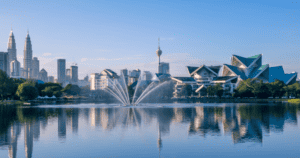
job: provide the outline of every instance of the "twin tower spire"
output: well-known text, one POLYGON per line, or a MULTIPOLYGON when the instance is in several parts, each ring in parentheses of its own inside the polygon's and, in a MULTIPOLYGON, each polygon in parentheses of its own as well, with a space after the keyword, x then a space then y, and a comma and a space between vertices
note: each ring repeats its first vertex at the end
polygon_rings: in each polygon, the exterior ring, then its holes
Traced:
MULTIPOLYGON (((24 68, 23 73, 25 74, 15 74, 18 76, 24 76, 26 79, 31 77, 32 71, 31 67, 32 57, 32 47, 30 38, 29 34, 29 30, 27 33, 27 35, 25 40, 24 51, 24 68)), ((20 67, 20 64, 14 65, 13 66, 12 62, 15 61, 14 63, 19 63, 17 60, 17 53, 16 44, 13 32, 13 30, 12 29, 9 36, 8 45, 8 54, 9 62, 8 71, 11 76, 10 72, 11 72, 15 71, 10 69, 21 69, 16 67, 20 67)))

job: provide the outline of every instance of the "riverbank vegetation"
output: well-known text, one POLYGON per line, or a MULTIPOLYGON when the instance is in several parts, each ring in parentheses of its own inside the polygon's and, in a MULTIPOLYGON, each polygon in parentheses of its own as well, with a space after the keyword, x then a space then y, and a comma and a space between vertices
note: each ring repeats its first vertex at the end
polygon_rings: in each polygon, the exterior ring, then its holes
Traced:
POLYGON ((0 94, 1 104, 9 104, 18 100, 25 101, 29 100, 33 100, 40 96, 45 97, 43 96, 53 97, 51 96, 60 97, 63 95, 79 95, 81 90, 77 85, 68 84, 65 88, 62 88, 61 84, 57 83, 39 83, 34 80, 28 79, 27 80, 23 79, 10 78, 4 71, 0 70, 0 94))

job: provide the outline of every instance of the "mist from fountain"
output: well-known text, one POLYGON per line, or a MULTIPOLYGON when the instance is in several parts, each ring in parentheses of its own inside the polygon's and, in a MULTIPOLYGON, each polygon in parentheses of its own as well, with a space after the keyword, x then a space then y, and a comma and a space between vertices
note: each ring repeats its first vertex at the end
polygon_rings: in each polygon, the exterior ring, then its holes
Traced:
POLYGON ((126 105, 135 105, 139 104, 142 100, 158 88, 168 83, 167 81, 160 83, 156 80, 152 81, 151 84, 148 84, 147 81, 142 79, 142 75, 139 76, 136 86, 132 99, 131 103, 130 100, 127 84, 126 86, 125 76, 122 74, 121 75, 119 78, 115 79, 108 79, 108 85, 104 90, 115 98, 123 104, 126 105), (143 86, 140 85, 142 84, 146 84, 147 86, 146 88, 143 86))

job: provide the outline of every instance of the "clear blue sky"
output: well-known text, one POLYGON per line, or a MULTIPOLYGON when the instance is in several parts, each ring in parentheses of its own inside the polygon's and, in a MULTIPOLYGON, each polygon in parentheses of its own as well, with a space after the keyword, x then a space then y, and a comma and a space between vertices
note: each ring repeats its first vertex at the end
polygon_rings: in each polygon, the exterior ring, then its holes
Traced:
POLYGON ((100 72, 105 68, 109 68, 119 73, 121 68, 148 70, 156 73, 158 60, 155 53, 157 46, 157 38, 161 37, 161 48, 163 52, 161 60, 170 63, 171 75, 176 76, 188 76, 186 66, 199 66, 203 64, 210 65, 229 63, 232 54, 244 56, 250 56, 262 53, 264 65, 268 63, 272 66, 282 65, 287 73, 294 71, 300 72, 299 32, 298 28, 299 22, 300 1, 291 0, 269 1, 253 0, 249 1, 231 0, 223 0, 215 1, 211 0, 179 1, 174 0, 166 1, 111 1, 91 0, 87 1, 65 0, 50 1, 46 0, 39 1, 33 0, 16 0, 12 1, 0 0, 0 51, 6 51, 9 33, 12 25, 16 40, 18 59, 23 65, 23 51, 26 34, 28 28, 32 39, 33 56, 38 57, 40 61, 40 69, 45 68, 48 74, 56 76, 57 58, 66 58, 68 68, 75 61, 79 67, 79 78, 81 79, 88 74, 100 72))

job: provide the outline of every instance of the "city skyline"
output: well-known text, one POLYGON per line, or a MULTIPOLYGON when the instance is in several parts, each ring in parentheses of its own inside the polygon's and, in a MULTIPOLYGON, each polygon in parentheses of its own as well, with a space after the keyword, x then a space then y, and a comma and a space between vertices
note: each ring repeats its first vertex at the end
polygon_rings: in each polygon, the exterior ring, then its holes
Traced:
POLYGON ((298 62, 299 58, 299 38, 298 27, 299 3, 291 1, 257 1, 245 2, 231 1, 213 2, 207 1, 197 2, 193 1, 187 2, 170 1, 158 2, 101 2, 91 1, 87 3, 66 1, 62 2, 56 1, 39 3, 34 1, 1 2, 0 13, 0 20, 3 24, 0 28, 0 51, 6 51, 10 31, 13 27, 17 50, 17 58, 23 68, 23 46, 27 31, 29 28, 32 45, 33 56, 40 60, 40 68, 44 68, 50 76, 57 78, 57 59, 66 58, 66 67, 70 67, 74 61, 78 64, 78 76, 81 80, 86 74, 98 73, 107 68, 117 72, 124 68, 131 69, 140 69, 144 71, 156 72, 158 60, 155 52, 157 48, 157 38, 160 37, 163 54, 160 61, 170 63, 170 74, 177 76, 189 76, 185 66, 216 65, 223 65, 234 54, 245 56, 263 54, 270 66, 282 65, 288 73, 300 71, 298 62))

